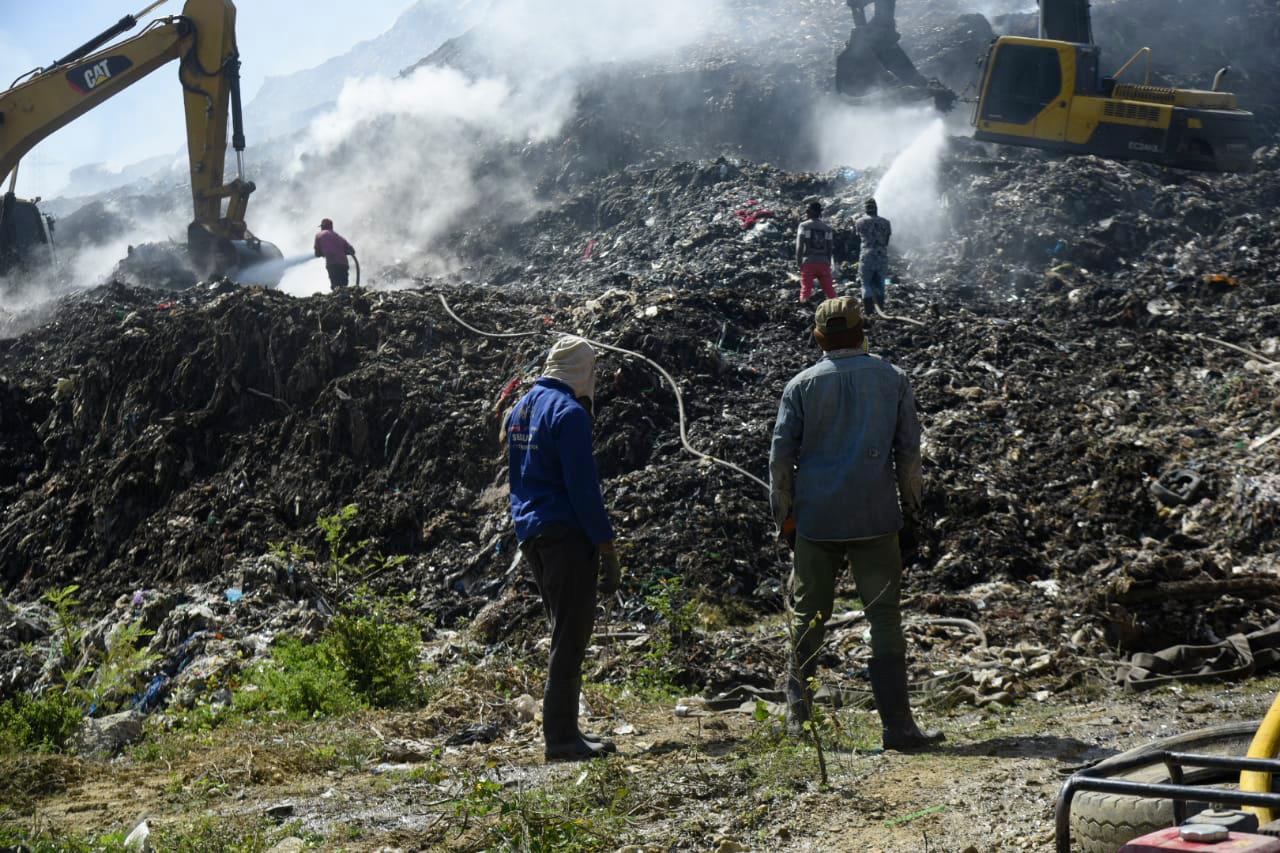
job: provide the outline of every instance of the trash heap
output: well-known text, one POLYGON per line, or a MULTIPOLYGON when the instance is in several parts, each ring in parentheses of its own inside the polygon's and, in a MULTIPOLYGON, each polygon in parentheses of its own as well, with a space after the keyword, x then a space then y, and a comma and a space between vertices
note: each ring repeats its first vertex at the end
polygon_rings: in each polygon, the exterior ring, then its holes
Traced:
MULTIPOLYGON (((792 237, 806 197, 821 197, 844 245, 838 287, 856 294, 851 222, 884 177, 884 169, 810 172, 753 161, 738 151, 669 163, 675 149, 595 147, 570 133, 597 160, 546 185, 542 209, 516 223, 481 209, 450 240, 464 263, 435 279, 408 259, 394 273, 411 288, 357 290, 302 299, 218 281, 174 294, 114 283, 65 299, 43 327, 0 343, 0 593, 0 696, 37 685, 58 662, 22 650, 53 630, 42 593, 77 583, 87 608, 109 623, 145 610, 165 696, 182 695, 183 645, 209 626, 250 657, 281 631, 305 630, 323 620, 342 588, 318 584, 312 566, 268 556, 280 542, 321 547, 315 519, 355 503, 351 534, 408 559, 377 580, 384 592, 412 592, 445 631, 465 619, 488 642, 524 643, 540 631, 540 613, 508 521, 500 416, 537 374, 553 333, 577 334, 640 353, 677 377, 693 446, 764 478, 776 403, 786 381, 819 355, 810 337, 812 307, 798 305, 792 237), (467 324, 519 338, 478 336, 451 317, 440 297, 467 324)), ((920 668, 961 674, 939 688, 957 701, 1004 701, 1051 677, 1067 688, 1106 655, 1225 640, 1280 620, 1280 584, 1271 573, 1280 522, 1276 380, 1280 360, 1279 147, 1259 148, 1253 174, 1222 176, 984 146, 952 137, 939 155, 935 233, 922 245, 899 218, 888 310, 918 322, 874 318, 870 347, 909 372, 926 430, 924 550, 908 576, 920 668)), ((658 618, 651 595, 673 577, 729 632, 680 664, 689 687, 765 686, 779 663, 739 626, 779 609, 790 557, 776 542, 765 491, 752 480, 683 451, 675 395, 648 362, 605 353, 600 366, 596 453, 627 569, 622 602, 610 619, 638 635, 658 618)), ((858 659, 862 628, 851 622, 828 666, 858 659)), ((781 41, 805 73, 818 54, 781 41)), ((729 111, 714 133, 750 133, 729 111)), ((880 196, 881 211, 894 220, 895 197, 880 196)))

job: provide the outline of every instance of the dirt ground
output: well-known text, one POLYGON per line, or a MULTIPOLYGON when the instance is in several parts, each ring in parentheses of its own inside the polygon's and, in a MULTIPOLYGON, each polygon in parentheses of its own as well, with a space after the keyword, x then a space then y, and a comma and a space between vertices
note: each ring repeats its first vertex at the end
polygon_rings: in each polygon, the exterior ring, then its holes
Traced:
MULTIPOLYGON (((51 796, 38 798, 21 818, 9 811, 0 828, 59 838, 60 849, 114 849, 111 840, 146 818, 153 833, 182 843, 165 849, 263 850, 282 837, 298 838, 310 849, 362 851, 532 849, 612 850, 945 851, 1051 851, 1054 799, 1064 778, 1077 768, 1151 740, 1222 723, 1260 719, 1280 685, 1280 677, 1228 686, 1167 688, 1138 696, 1096 686, 1093 696, 1023 703, 1006 710, 920 711, 920 717, 945 729, 948 743, 931 754, 879 753, 873 712, 845 708, 830 715, 824 733, 829 785, 820 785, 816 750, 781 737, 777 718, 738 714, 682 717, 675 714, 676 698, 587 688, 590 728, 617 733, 618 755, 589 765, 546 765, 541 756, 538 723, 528 720, 503 728, 494 743, 432 748, 414 738, 439 727, 432 708, 412 713, 369 713, 339 721, 265 726, 245 723, 150 732, 144 743, 111 763, 59 758, 46 772, 77 780, 51 796)), ((536 685, 534 672, 501 665, 490 672, 509 692, 536 685)), ((479 719, 494 710, 479 702, 479 719)))

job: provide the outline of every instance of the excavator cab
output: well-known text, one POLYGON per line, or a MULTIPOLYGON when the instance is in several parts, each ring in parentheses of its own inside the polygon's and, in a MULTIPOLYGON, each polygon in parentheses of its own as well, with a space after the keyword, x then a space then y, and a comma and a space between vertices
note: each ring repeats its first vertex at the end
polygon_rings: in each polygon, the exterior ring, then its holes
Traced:
POLYGON ((34 269, 52 264, 53 259, 53 221, 38 210, 37 200, 19 199, 12 191, 0 195, 0 276, 5 276, 17 271, 34 269))
POLYGON ((1211 90, 1175 89, 1150 85, 1150 49, 1144 48, 1112 75, 1103 75, 1099 48, 1093 42, 1088 0, 1042 0, 1039 38, 1005 37, 995 40, 987 56, 981 90, 973 119, 978 140, 1123 159, 1148 161, 1172 167, 1225 172, 1246 171, 1251 165, 1253 114, 1240 108, 1235 94, 1218 90, 1226 69, 1218 74, 1211 90), (1122 75, 1145 55, 1148 63, 1147 81, 1142 84, 1121 83, 1122 75))

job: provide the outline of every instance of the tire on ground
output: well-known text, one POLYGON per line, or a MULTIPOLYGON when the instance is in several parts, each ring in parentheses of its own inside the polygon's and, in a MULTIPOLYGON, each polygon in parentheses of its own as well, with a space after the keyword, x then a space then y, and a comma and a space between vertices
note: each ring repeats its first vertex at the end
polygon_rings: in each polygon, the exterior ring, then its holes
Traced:
MULTIPOLYGON (((1075 794, 1071 812, 1072 850, 1082 853, 1115 853, 1129 840, 1173 825, 1173 806, 1170 800, 1081 791, 1075 794)), ((1104 767, 1141 755, 1150 754, 1152 761, 1110 778, 1147 783, 1170 783, 1169 774, 1157 755, 1165 750, 1244 757, 1260 721, 1221 725, 1155 741, 1103 761, 1097 766, 1104 767)), ((1239 771, 1204 770, 1186 770, 1185 782, 1189 784, 1236 783, 1239 771)), ((1188 814, 1207 808, 1208 802, 1189 802, 1188 814)))

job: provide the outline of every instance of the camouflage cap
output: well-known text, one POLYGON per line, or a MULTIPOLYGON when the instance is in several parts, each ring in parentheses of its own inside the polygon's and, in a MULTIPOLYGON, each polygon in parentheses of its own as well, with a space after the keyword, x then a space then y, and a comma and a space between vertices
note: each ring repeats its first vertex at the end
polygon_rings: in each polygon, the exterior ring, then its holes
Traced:
POLYGON ((825 300, 817 309, 815 316, 815 326, 817 330, 826 333, 831 333, 861 328, 863 321, 861 305, 859 300, 849 297, 825 300))

